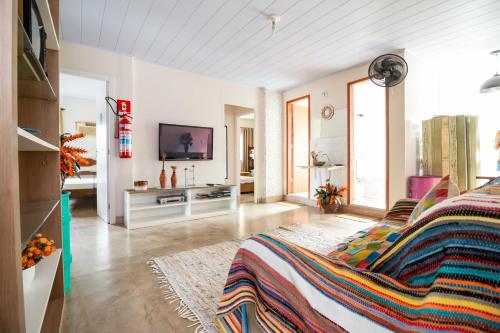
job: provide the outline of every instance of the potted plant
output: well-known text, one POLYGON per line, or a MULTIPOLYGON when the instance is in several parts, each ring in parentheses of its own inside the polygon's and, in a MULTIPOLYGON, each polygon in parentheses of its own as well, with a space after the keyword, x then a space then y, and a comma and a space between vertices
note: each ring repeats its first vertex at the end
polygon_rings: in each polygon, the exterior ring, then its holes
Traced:
POLYGON ((337 212, 343 203, 343 198, 344 192, 348 189, 345 187, 341 187, 333 185, 328 182, 327 181, 326 185, 322 185, 316 190, 315 196, 317 199, 317 204, 320 208, 322 212, 327 213, 333 213, 337 212))
POLYGON ((23 285, 24 289, 27 289, 35 277, 35 268, 36 266, 44 256, 50 256, 56 249, 54 240, 50 240, 39 233, 40 234, 36 234, 35 238, 29 242, 24 250, 23 250, 21 259, 23 272, 23 285))

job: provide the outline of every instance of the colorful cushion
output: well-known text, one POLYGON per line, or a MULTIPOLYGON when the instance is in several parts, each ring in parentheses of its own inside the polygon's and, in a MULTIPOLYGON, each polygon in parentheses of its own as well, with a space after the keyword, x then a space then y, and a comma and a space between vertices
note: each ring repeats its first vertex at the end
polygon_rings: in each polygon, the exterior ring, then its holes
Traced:
POLYGON ((425 196, 421 199, 413 211, 408 219, 408 224, 414 224, 415 222, 422 213, 436 204, 441 202, 448 198, 454 197, 459 195, 460 193, 458 186, 453 182, 449 180, 449 176, 446 176, 441 179, 441 181, 428 191, 425 196))
POLYGON ((389 220, 401 221, 406 222, 413 211, 415 207, 419 201, 418 199, 411 199, 405 198, 407 199, 402 199, 398 200, 392 208, 388 211, 384 217, 384 219, 389 220))
POLYGON ((329 254, 328 257, 340 259, 350 265, 359 268, 365 268, 381 255, 399 236, 402 231, 402 227, 383 224, 378 224, 369 229, 361 231, 350 237, 344 242, 338 245, 337 249, 329 254))

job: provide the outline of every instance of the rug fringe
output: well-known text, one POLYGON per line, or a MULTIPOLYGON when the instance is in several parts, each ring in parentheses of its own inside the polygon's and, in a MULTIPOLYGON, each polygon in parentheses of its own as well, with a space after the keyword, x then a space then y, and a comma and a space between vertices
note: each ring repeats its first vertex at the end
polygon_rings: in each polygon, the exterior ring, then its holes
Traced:
POLYGON ((194 327, 194 333, 209 333, 203 326, 201 322, 188 306, 183 301, 177 294, 174 289, 171 285, 167 277, 164 275, 159 266, 154 259, 151 259, 146 262, 150 268, 152 272, 156 276, 160 288, 165 289, 163 292, 164 299, 169 301, 170 305, 171 304, 178 302, 178 306, 175 309, 179 317, 187 320, 192 322, 194 322, 186 327, 194 327))

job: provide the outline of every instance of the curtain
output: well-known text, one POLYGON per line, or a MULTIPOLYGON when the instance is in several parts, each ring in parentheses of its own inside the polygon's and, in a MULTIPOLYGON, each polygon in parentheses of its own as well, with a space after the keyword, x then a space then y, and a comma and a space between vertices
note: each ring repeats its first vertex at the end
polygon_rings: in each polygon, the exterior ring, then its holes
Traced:
POLYGON ((253 167, 253 164, 249 157, 249 147, 254 147, 253 140, 253 128, 249 128, 243 127, 241 128, 241 132, 242 146, 241 144, 242 154, 241 171, 248 172, 249 172, 250 167, 253 167))

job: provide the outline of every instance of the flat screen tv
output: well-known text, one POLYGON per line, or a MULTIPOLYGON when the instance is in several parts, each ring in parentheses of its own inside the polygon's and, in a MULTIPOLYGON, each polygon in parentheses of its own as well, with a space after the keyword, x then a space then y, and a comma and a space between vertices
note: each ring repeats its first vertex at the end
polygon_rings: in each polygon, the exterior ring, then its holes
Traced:
POLYGON ((163 153, 165 156, 165 160, 213 160, 213 128, 159 123, 159 159, 162 160, 163 153))

